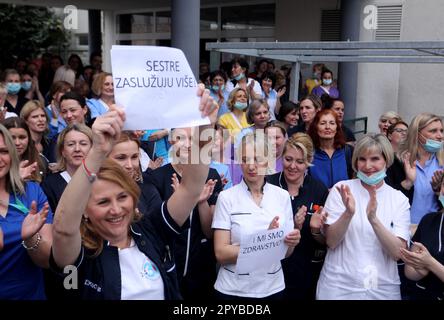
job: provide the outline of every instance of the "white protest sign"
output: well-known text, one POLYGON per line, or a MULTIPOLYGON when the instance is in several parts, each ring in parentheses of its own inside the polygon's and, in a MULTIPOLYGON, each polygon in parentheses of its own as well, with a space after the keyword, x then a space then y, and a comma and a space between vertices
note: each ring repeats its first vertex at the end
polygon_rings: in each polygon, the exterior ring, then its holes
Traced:
POLYGON ((277 229, 268 230, 254 234, 242 237, 240 247, 240 249, 236 264, 236 273, 239 274, 250 273, 257 270, 267 268, 267 269, 273 264, 277 263, 285 257, 288 247, 284 242, 285 236, 291 231, 284 227, 276 228, 277 229))
POLYGON ((111 50, 111 58, 114 86, 114 91, 116 104, 124 107, 126 115, 124 129, 129 130, 176 128, 197 126, 211 123, 207 118, 202 118, 198 109, 200 99, 197 95, 197 84, 190 67, 183 52, 175 48, 150 46, 113 46, 111 50))

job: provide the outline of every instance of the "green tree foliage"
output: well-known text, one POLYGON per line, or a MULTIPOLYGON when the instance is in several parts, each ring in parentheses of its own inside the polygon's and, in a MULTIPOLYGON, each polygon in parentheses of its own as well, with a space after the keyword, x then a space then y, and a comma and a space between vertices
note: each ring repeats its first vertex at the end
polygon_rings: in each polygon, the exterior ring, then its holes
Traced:
POLYGON ((6 4, 0 4, 0 30, 1 34, 0 39, 0 61, 1 67, 9 66, 16 57, 32 57, 43 51, 49 50, 60 51, 68 45, 69 32, 64 29, 62 20, 51 11, 46 8, 40 7, 22 6, 6 4))

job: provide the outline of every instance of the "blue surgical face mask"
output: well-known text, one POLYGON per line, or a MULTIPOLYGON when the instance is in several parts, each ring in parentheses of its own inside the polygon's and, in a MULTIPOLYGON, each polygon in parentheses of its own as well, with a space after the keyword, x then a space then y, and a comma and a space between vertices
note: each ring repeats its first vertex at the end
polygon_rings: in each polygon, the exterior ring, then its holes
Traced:
POLYGON ((384 169, 370 176, 365 175, 363 172, 359 171, 358 170, 357 177, 357 178, 361 180, 364 183, 368 185, 376 185, 382 181, 386 176, 386 170, 384 167, 384 169))
POLYGON ((430 153, 436 153, 440 151, 443 147, 443 143, 442 141, 438 141, 431 139, 426 139, 426 143, 423 146, 425 150, 426 151, 430 153))
POLYGON ((21 88, 26 91, 29 91, 30 90, 32 85, 32 81, 26 81, 21 83, 21 88))
POLYGON ((7 84, 7 88, 8 94, 14 95, 18 93, 19 92, 21 88, 21 84, 19 83, 8 82, 7 84))
POLYGON ((246 109, 248 105, 247 104, 246 102, 241 102, 237 101, 234 103, 234 107, 240 110, 242 110, 246 109))
POLYGON ((322 80, 324 85, 331 85, 332 83, 332 79, 324 79, 322 80))
POLYGON ((439 198, 438 198, 444 208, 444 194, 440 194, 439 198))
POLYGON ((225 87, 224 85, 220 86, 220 87, 216 85, 213 85, 212 88, 213 91, 218 92, 219 90, 223 91, 225 87))
POLYGON ((314 72, 313 75, 313 79, 319 79, 320 77, 320 73, 318 72, 314 72))
POLYGON ((246 76, 242 73, 240 73, 240 74, 234 77, 233 79, 237 80, 238 81, 239 81, 245 77, 246 76))

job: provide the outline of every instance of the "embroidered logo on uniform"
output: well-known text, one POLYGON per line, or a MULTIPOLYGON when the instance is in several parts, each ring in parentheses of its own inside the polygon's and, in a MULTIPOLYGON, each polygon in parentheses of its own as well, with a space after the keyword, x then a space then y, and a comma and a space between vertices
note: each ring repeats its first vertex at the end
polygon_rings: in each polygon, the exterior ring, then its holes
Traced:
POLYGON ((146 259, 144 263, 143 263, 141 275, 142 275, 142 278, 146 278, 150 280, 155 280, 159 278, 160 276, 159 270, 158 269, 154 263, 147 259, 146 259))

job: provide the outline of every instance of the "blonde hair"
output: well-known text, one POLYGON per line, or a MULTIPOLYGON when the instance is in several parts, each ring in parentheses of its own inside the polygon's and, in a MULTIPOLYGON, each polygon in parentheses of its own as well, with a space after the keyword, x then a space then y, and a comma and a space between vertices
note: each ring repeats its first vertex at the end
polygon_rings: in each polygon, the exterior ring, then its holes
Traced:
MULTIPOLYGON (((121 143, 129 142, 133 142, 136 143, 138 150, 140 147, 140 140, 135 136, 133 131, 122 131, 119 138, 114 143, 113 149, 116 145, 117 145, 121 143)), ((139 166, 135 177, 131 177, 137 182, 143 182, 143 178, 142 171, 140 165, 139 166)), ((139 164, 140 162, 140 152, 139 154, 139 164)))
POLYGON ((10 165, 9 171, 5 178, 6 178, 6 190, 9 194, 11 192, 15 194, 24 194, 25 190, 24 183, 20 175, 19 168, 20 162, 18 154, 13 140, 7 128, 0 123, 0 134, 3 136, 4 142, 8 150, 9 155, 11 160, 10 165))
POLYGON ((360 156, 366 152, 370 150, 375 150, 381 153, 384 158, 386 162, 386 168, 388 168, 393 164, 394 158, 394 153, 391 144, 386 136, 383 134, 377 133, 379 134, 369 134, 365 135, 360 139, 356 143, 352 157, 352 167, 355 172, 358 172, 357 166, 357 162, 360 156))
POLYGON ((390 120, 395 119, 398 123, 398 121, 402 121, 402 119, 400 115, 394 111, 387 111, 380 116, 379 121, 381 121, 383 119, 388 119, 390 120))
POLYGON ((7 93, 8 92, 5 84, 0 82, 0 96, 2 96, 6 97, 7 93))
POLYGON ((49 120, 48 116, 44 107, 39 100, 31 100, 27 102, 26 102, 22 109, 21 110, 20 114, 20 118, 24 119, 26 122, 28 118, 33 111, 40 109, 43 111, 47 121, 47 126, 49 122, 49 120))
POLYGON ((92 83, 91 88, 92 91, 96 97, 100 97, 102 93, 102 88, 104 83, 107 76, 111 76, 112 78, 112 74, 107 72, 102 72, 96 75, 95 75, 92 83))
MULTIPOLYGON (((428 113, 421 113, 415 116, 408 127, 407 138, 403 141, 399 147, 399 154, 402 159, 402 155, 408 152, 410 153, 409 161, 410 165, 414 166, 417 159, 419 155, 419 132, 433 122, 438 121, 442 122, 441 118, 434 114, 428 113)), ((440 166, 444 166, 444 150, 442 149, 436 153, 436 157, 438 160, 440 166)))
POLYGON ((68 83, 73 87, 74 87, 75 81, 76 76, 74 71, 67 65, 61 65, 56 71, 53 79, 53 83, 54 83, 58 81, 64 81, 68 83))
MULTIPOLYGON (((264 99, 254 99, 250 104, 248 108, 246 116, 247 122, 249 124, 254 124, 254 116, 257 111, 260 107, 264 106, 267 110, 269 113, 269 106, 266 100, 264 99)), ((270 115, 269 118, 270 120, 270 115)))
POLYGON ((271 150, 269 146, 267 137, 263 130, 259 130, 255 132, 250 132, 243 136, 240 143, 239 148, 235 149, 236 154, 236 158, 239 164, 242 163, 242 158, 243 150, 251 150, 250 148, 254 147, 254 154, 262 155, 267 159, 267 163, 270 163, 269 159, 272 155, 270 151, 271 150))
POLYGON ((57 171, 62 171, 66 170, 66 161, 62 154, 64 148, 64 144, 67 134, 72 131, 76 131, 82 133, 88 137, 92 147, 93 142, 92 137, 92 130, 84 124, 70 124, 59 134, 57 138, 56 153, 57 163, 55 169, 57 171))
MULTIPOLYGON (((140 195, 140 188, 137 184, 124 170, 121 166, 111 159, 105 159, 97 175, 97 178, 117 185, 125 190, 130 195, 133 200, 133 212, 132 223, 139 221, 142 217, 142 214, 137 210, 137 205, 140 195)), ((94 226, 89 219, 84 218, 81 222, 80 229, 83 245, 88 249, 94 251, 93 257, 97 257, 102 252, 104 239, 98 234, 94 226)))
POLYGON ((305 162, 307 166, 312 166, 313 156, 314 152, 314 148, 312 140, 308 134, 302 133, 295 133, 285 142, 283 150, 283 156, 289 148, 298 149, 302 152, 305 162))
MULTIPOLYGON (((233 111, 234 107, 235 99, 236 101, 236 96, 237 92, 242 91, 246 94, 247 99, 247 103, 248 103, 249 97, 249 95, 247 91, 242 88, 239 87, 232 90, 227 100, 226 104, 230 111, 233 111)), ((245 109, 244 112, 246 111, 245 109)))

